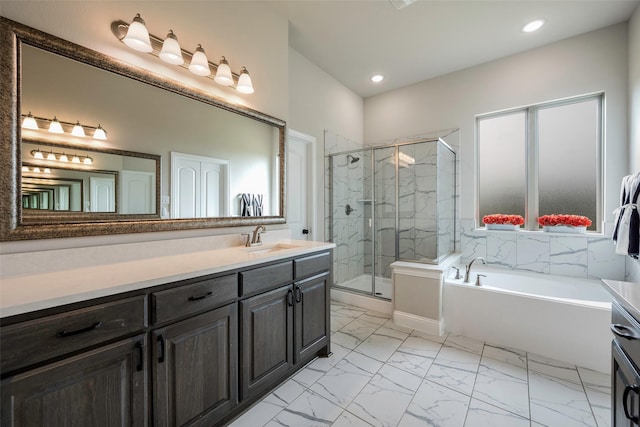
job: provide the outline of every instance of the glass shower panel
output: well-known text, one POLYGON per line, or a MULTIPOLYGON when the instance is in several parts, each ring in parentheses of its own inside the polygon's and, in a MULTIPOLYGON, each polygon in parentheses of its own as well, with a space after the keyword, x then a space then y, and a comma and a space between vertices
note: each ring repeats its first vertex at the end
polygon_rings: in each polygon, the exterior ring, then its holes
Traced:
POLYGON ((437 189, 436 193, 437 197, 437 259, 439 260, 445 257, 451 253, 455 252, 455 219, 456 203, 455 205, 456 185, 455 173, 456 167, 456 157, 454 151, 443 143, 437 142, 437 189))
POLYGON ((373 189, 374 193, 373 204, 374 217, 372 222, 373 254, 372 258, 374 265, 374 290, 376 295, 391 299, 391 271, 390 264, 396 261, 396 206, 397 202, 396 193, 396 146, 387 148, 379 148, 374 150, 374 160, 373 189))
POLYGON ((331 237, 336 246, 335 254, 334 273, 336 283, 354 290, 364 292, 368 294, 372 294, 372 283, 370 277, 365 277, 365 249, 366 234, 370 232, 364 226, 369 223, 365 215, 367 206, 364 202, 366 185, 365 170, 370 171, 366 158, 368 153, 364 152, 353 152, 348 154, 335 155, 330 158, 330 166, 332 218, 331 237))
POLYGON ((437 157, 438 141, 399 146, 398 160, 399 194, 399 259, 408 260, 419 260, 430 261, 437 258, 437 185, 437 157))

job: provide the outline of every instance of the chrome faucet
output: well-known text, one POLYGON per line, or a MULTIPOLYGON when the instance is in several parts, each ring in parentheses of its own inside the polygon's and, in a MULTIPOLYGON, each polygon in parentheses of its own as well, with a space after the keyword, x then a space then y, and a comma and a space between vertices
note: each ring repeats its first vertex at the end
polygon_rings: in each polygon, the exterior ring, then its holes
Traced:
POLYGON ((258 225, 254 230, 252 236, 251 245, 260 245, 262 244, 261 237, 261 232, 264 233, 266 232, 266 229, 264 225, 258 225))
POLYGON ((466 267, 465 275, 464 278, 464 282, 469 284, 470 280, 469 278, 471 267, 476 260, 480 260, 482 263, 486 265, 486 262, 484 258, 482 257, 477 257, 471 261, 466 267))

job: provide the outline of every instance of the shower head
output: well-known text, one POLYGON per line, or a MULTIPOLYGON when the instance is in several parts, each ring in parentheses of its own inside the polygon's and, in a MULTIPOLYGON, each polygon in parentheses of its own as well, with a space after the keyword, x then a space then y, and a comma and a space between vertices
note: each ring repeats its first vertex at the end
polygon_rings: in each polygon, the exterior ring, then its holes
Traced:
POLYGON ((356 157, 350 154, 347 155, 347 160, 351 159, 350 162, 352 164, 353 164, 359 161, 361 159, 358 157, 356 157))

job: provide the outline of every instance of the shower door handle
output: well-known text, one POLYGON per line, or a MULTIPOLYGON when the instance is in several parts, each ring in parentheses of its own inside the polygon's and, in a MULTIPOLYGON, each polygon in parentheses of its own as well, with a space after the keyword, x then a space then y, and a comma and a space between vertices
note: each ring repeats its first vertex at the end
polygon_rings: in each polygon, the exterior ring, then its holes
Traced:
POLYGON ((351 213, 356 210, 354 209, 348 204, 345 207, 345 212, 347 216, 351 214, 351 213))

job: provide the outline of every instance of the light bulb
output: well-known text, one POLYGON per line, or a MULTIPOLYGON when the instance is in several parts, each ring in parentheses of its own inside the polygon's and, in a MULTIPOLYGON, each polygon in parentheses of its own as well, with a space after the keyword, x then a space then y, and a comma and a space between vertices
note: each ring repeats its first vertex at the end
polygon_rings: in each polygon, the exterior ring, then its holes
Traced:
POLYGON ((38 173, 40 173, 40 168, 38 167, 34 167, 33 170, 33 172, 38 173))
POLYGON ((93 138, 95 139, 106 140, 107 138, 106 131, 102 128, 100 124, 99 124, 94 133, 93 138))
POLYGON ((67 156, 64 153, 60 155, 59 160, 61 162, 67 162, 69 161, 67 156))
POLYGON ((51 122, 49 128, 49 132, 59 134, 64 133, 64 131, 61 124, 57 119, 58 118, 54 116, 54 118, 51 122))
POLYGON ((204 50, 199 43, 192 57, 191 62, 189 66, 189 70, 193 73, 197 75, 204 76, 208 76, 211 74, 207 58, 204 50))
POLYGON ((50 168, 44 168, 44 173, 50 174, 51 172, 50 168))
POLYGON ((38 149, 33 151, 32 152, 32 156, 36 159, 44 159, 43 153, 38 149))
POLYGON ((29 168, 26 166, 22 166, 22 172, 29 172, 29 168))
POLYGON ((36 130, 40 129, 39 128, 37 122, 30 112, 29 113, 24 119, 22 124, 22 128, 36 130))
POLYGON ((84 164, 87 165, 91 165, 92 163, 92 159, 89 157, 85 157, 83 161, 84 164))
POLYGON ((254 88, 253 87, 251 78, 245 66, 243 66, 241 73, 239 77, 238 82, 236 89, 239 92, 246 94, 250 94, 254 92, 254 88))
POLYGON ((72 130, 71 135, 80 137, 84 137, 86 136, 84 130, 79 121, 77 121, 72 130))
POLYGON ((232 73, 226 58, 222 56, 219 64, 217 70, 214 80, 217 83, 226 86, 230 86, 234 84, 232 73))
POLYGON ((171 29, 164 41, 162 49, 159 56, 162 60, 168 63, 176 65, 180 65, 184 63, 180 46, 175 35, 171 29))
POLYGON ((81 162, 80 163, 80 158, 76 155, 75 154, 72 158, 72 163, 80 164, 81 162))
POLYGON ((128 47, 138 51, 148 53, 153 51, 148 31, 143 20, 139 14, 136 14, 128 29, 127 33, 122 40, 128 47))
POLYGON ((56 160, 56 157, 54 153, 52 152, 51 152, 47 154, 47 160, 54 161, 56 160))

